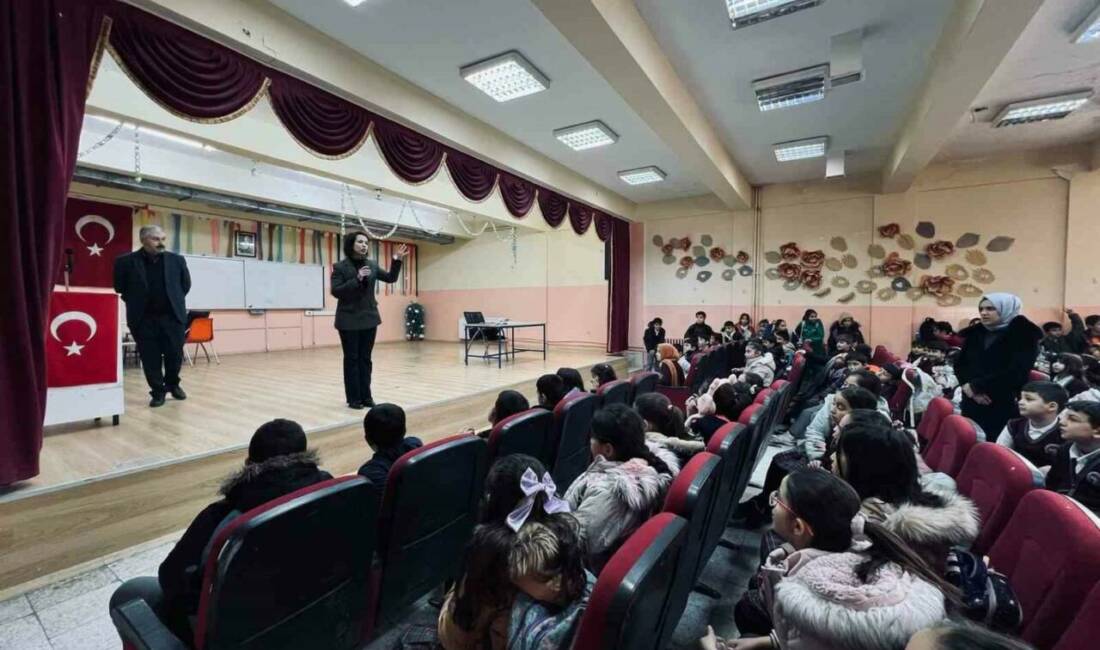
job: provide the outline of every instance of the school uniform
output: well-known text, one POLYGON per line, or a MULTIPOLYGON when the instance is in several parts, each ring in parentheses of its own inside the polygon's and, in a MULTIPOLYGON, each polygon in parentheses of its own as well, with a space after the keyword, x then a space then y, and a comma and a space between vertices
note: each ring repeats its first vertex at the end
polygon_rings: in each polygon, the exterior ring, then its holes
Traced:
POLYGON ((1015 418, 1008 422, 997 438, 996 443, 1013 450, 1020 454, 1037 467, 1043 467, 1052 465, 1056 458, 1059 450, 1063 443, 1060 426, 1057 419, 1043 427, 1036 427, 1026 418, 1015 418))
POLYGON ((1063 443, 1046 478, 1046 488, 1068 496, 1076 500, 1094 512, 1100 515, 1100 449, 1085 453, 1079 450, 1076 443, 1063 443))

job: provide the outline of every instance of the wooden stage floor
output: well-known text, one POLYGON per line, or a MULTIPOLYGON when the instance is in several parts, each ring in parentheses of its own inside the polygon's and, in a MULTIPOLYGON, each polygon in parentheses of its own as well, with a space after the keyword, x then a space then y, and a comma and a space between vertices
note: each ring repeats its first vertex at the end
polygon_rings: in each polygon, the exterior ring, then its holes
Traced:
MULTIPOLYGON (((195 367, 184 365, 181 382, 189 397, 180 403, 169 398, 164 407, 149 409, 147 387, 140 369, 127 368, 124 376, 126 411, 117 427, 106 418, 97 424, 91 421, 47 427, 39 477, 18 485, 0 498, 17 498, 40 490, 113 474, 143 469, 192 457, 245 446, 256 427, 277 416, 297 420, 309 433, 360 423, 365 412, 347 409, 343 394, 340 348, 329 347, 221 357, 221 365, 197 361, 195 367)), ((537 353, 522 353, 498 370, 496 363, 473 358, 465 367, 459 343, 428 342, 410 343, 379 343, 374 352, 374 397, 377 402, 394 402, 409 410, 441 403, 527 381, 563 366, 584 367, 610 359, 601 349, 551 346, 546 362, 537 353)), ((454 422, 442 422, 430 432, 410 431, 434 439, 462 426, 483 426, 488 411, 451 413, 454 422)), ((364 445, 362 456, 370 456, 364 445)))

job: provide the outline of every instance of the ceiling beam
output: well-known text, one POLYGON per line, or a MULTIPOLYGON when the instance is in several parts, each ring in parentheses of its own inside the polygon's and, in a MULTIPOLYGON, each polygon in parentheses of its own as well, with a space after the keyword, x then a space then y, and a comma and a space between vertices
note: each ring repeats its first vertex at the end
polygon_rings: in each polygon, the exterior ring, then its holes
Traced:
POLYGON ((531 0, 534 4, 624 99, 631 107, 700 180, 730 209, 743 209, 751 206, 752 186, 737 166, 718 135, 673 67, 632 0, 531 0))
POLYGON ((938 153, 958 123, 970 110, 974 101, 1014 45, 1044 0, 959 0, 949 18, 933 53, 925 79, 905 123, 900 131, 887 164, 882 173, 882 188, 884 192, 901 192, 907 190, 920 172, 938 153))

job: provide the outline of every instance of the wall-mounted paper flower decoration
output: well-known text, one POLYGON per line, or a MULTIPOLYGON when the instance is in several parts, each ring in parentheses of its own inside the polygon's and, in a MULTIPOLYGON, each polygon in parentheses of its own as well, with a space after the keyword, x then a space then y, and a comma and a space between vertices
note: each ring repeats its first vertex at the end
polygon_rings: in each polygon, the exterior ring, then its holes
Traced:
POLYGON ((800 277, 802 269, 797 263, 786 262, 779 265, 778 270, 780 277, 787 280, 796 279, 800 277))
POLYGON ((736 262, 742 265, 748 263, 750 257, 748 253, 744 251, 740 251, 735 255, 736 262))
POLYGON ((906 275, 910 271, 912 264, 909 260, 902 259, 897 252, 891 252, 884 261, 881 266, 883 274, 888 277, 900 277, 906 275))
POLYGON ((891 223, 879 227, 878 232, 881 237, 888 238, 893 238, 900 233, 900 225, 896 223, 891 223))
POLYGON ((955 247, 953 243, 945 240, 940 240, 929 244, 926 246, 925 251, 928 256, 933 259, 941 259, 954 253, 955 247))
POLYGON ((679 263, 681 268, 686 269, 690 269, 695 264, 695 260, 692 256, 688 255, 682 257, 679 263))
POLYGON ((681 250, 686 251, 690 249, 692 242, 689 237, 681 238, 679 242, 681 250))
POLYGON ((665 243, 661 248, 662 253, 667 256, 672 254, 675 249, 674 245, 671 243, 665 243))
POLYGON ((926 276, 921 276, 920 287, 925 293, 938 297, 942 297, 950 294, 954 288, 955 282, 953 279, 947 276, 937 275, 926 276))
POLYGON ((822 279, 822 274, 820 270, 816 269, 810 269, 806 268, 801 271, 800 280, 805 287, 809 289, 816 289, 821 285, 822 279))
POLYGON ((780 247, 780 254, 783 260, 790 262, 798 261, 801 256, 801 250, 795 242, 788 242, 780 247))
POLYGON ((821 250, 816 250, 814 251, 804 251, 801 255, 801 261, 803 266, 813 269, 820 269, 824 263, 825 259, 825 253, 821 250))
POLYGON ((720 247, 712 247, 709 251, 709 258, 715 262, 721 262, 725 257, 725 251, 720 247))

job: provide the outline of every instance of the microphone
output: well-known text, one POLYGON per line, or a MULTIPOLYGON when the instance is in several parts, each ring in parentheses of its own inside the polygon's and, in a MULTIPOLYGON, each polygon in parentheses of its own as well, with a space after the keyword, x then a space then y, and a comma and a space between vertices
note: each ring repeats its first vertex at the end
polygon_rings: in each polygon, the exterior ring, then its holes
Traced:
POLYGON ((66 248, 64 252, 66 256, 65 267, 66 272, 72 273, 74 268, 74 250, 71 248, 66 248))

